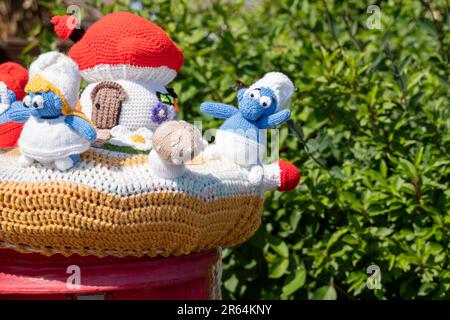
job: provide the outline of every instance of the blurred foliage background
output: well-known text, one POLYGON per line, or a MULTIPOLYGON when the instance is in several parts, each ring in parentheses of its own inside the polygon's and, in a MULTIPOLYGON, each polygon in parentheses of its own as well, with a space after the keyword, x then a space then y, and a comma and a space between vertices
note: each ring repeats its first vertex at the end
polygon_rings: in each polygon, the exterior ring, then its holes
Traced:
MULTIPOLYGON (((199 103, 210 100, 236 104, 235 82, 240 81, 248 85, 268 71, 277 70, 288 74, 298 88, 291 104, 292 120, 281 129, 281 158, 294 162, 303 173, 302 182, 296 191, 288 193, 267 193, 262 226, 248 242, 224 251, 223 294, 226 299, 389 299, 450 298, 449 239, 450 220, 449 95, 449 38, 450 22, 448 1, 375 1, 381 10, 381 29, 371 29, 366 25, 373 23, 377 14, 366 10, 373 2, 359 1, 266 0, 252 1, 70 1, 80 5, 83 25, 87 26, 103 14, 127 9, 152 20, 168 32, 185 53, 185 64, 173 85, 179 95, 183 116, 187 121, 204 120, 205 129, 218 127, 220 122, 199 114, 199 103), (381 273, 381 286, 373 291, 367 288, 369 265, 377 265, 381 273)), ((67 1, 31 1, 38 9, 40 20, 25 31, 18 27, 15 35, 26 40, 21 57, 26 64, 30 63, 33 49, 42 52, 58 48, 60 44, 49 24, 49 16, 66 13, 67 1)))

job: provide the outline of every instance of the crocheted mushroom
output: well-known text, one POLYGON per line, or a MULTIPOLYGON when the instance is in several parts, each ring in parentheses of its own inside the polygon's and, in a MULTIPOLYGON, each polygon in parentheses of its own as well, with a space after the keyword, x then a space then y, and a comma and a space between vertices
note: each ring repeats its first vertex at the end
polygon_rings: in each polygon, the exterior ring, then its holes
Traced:
POLYGON ((204 146, 200 131, 192 125, 184 121, 170 121, 163 124, 156 129, 152 137, 153 150, 149 153, 149 165, 151 172, 157 176, 164 178, 175 178, 182 175, 185 170, 185 163, 198 155, 202 150, 204 146))
MULTIPOLYGON (((83 33, 80 29, 72 28, 66 15, 52 18, 56 33, 63 39, 73 38, 76 32, 79 39, 72 47, 68 54, 78 65, 82 76, 89 84, 80 97, 81 109, 95 124, 98 129, 108 131, 119 124, 132 132, 128 135, 133 136, 135 131, 144 128, 152 130, 164 122, 175 119, 178 113, 177 98, 172 89, 166 87, 176 76, 183 63, 183 55, 181 51, 161 28, 144 18, 127 12, 117 12, 105 16, 96 22, 83 33)), ((108 136, 105 132, 100 136, 108 136)), ((129 147, 134 147, 132 142, 129 147)))
MULTIPOLYGON (((68 54, 78 64, 82 77, 89 82, 95 82, 107 79, 141 79, 164 85, 172 81, 183 64, 183 55, 181 51, 161 28, 144 18, 127 12, 115 12, 104 17, 88 28, 80 40, 73 45, 68 54)), ((76 29, 70 29, 67 16, 59 16, 51 18, 56 31, 65 41, 76 29)))

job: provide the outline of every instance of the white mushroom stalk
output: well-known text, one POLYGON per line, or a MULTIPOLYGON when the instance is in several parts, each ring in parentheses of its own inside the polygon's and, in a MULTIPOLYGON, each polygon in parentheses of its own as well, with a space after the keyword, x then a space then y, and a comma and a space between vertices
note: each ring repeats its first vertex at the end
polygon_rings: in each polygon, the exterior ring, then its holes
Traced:
POLYGON ((199 154, 204 149, 204 141, 202 140, 201 133, 196 127, 184 121, 169 121, 157 128, 152 137, 152 144, 154 149, 149 153, 149 166, 151 173, 161 178, 172 179, 181 176, 185 171, 185 163, 191 160, 199 154))

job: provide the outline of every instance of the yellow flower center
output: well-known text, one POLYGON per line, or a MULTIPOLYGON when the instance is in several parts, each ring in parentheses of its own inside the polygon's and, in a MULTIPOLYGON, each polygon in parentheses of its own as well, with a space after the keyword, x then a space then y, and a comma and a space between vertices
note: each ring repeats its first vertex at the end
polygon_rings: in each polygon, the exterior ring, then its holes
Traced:
POLYGON ((160 110, 158 114, 161 118, 162 117, 165 115, 165 111, 164 110, 160 110))
POLYGON ((133 135, 131 138, 132 141, 136 143, 143 143, 141 144, 145 143, 145 138, 139 135, 133 135))

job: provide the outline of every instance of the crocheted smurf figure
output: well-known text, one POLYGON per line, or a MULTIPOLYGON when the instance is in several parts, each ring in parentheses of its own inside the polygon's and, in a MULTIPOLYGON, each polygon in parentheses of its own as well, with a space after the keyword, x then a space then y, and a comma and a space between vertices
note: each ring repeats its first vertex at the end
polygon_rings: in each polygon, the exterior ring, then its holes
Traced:
POLYGON ((214 153, 218 153, 222 156, 242 166, 249 167, 260 164, 265 153, 266 145, 264 138, 265 129, 276 127, 286 121, 290 118, 290 110, 280 110, 289 100, 294 90, 294 86, 287 76, 278 72, 270 72, 247 89, 241 89, 238 93, 238 98, 239 108, 220 103, 210 102, 205 102, 200 106, 200 110, 204 113, 211 115, 217 118, 226 119, 219 129, 216 135, 216 141, 214 153))
POLYGON ((30 67, 30 80, 25 89, 27 95, 23 101, 23 108, 13 110, 9 116, 12 121, 23 121, 28 117, 18 142, 21 155, 20 162, 21 166, 30 166, 36 161, 45 164, 54 164, 57 169, 64 171, 69 169, 79 162, 81 154, 89 149, 91 142, 96 139, 96 130, 92 123, 82 114, 75 111, 80 83, 80 78, 77 65, 70 58, 59 52, 48 52, 40 56, 30 67))
POLYGON ((78 65, 82 77, 89 83, 80 96, 81 109, 86 116, 91 119, 98 129, 98 140, 95 145, 100 146, 106 143, 121 147, 130 147, 136 150, 147 151, 151 149, 151 139, 153 131, 164 122, 176 119, 178 112, 177 95, 168 85, 176 76, 183 63, 183 53, 161 28, 144 18, 128 12, 116 12, 105 16, 90 26, 85 32, 81 29, 70 29, 69 16, 55 16, 52 20, 55 30, 62 40, 71 39, 75 42, 68 54, 78 65))
MULTIPOLYGON (((250 180, 255 184, 263 184, 272 187, 277 186, 279 179, 273 180, 274 175, 273 170, 278 169, 277 174, 279 178, 281 171, 288 172, 291 180, 286 184, 290 190, 292 185, 296 186, 300 178, 298 170, 291 164, 282 160, 270 166, 262 166, 262 162, 266 148, 266 129, 273 128, 287 121, 290 117, 290 111, 286 109, 282 110, 293 94, 294 86, 290 79, 285 75, 279 72, 270 72, 248 88, 241 89, 238 93, 239 108, 220 103, 210 102, 203 103, 200 108, 202 112, 213 116, 217 118, 226 119, 217 132, 214 145, 209 146, 205 152, 206 157, 218 155, 223 157, 242 166, 250 169, 250 180), (267 181, 263 181, 265 176, 267 181)), ((285 177, 284 173, 280 175, 285 177)))
POLYGON ((26 69, 15 63, 11 62, 7 62, 0 65, 0 150, 11 148, 16 146, 18 140, 23 127, 23 123, 11 121, 9 117, 10 112, 18 105, 20 108, 20 103, 17 102, 24 98, 24 89, 28 79, 28 73, 26 69))

